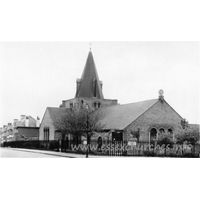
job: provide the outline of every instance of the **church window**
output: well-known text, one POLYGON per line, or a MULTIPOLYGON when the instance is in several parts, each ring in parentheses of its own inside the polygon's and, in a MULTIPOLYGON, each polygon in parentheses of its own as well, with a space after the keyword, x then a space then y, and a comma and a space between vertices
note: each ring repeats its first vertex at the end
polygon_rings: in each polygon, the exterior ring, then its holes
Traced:
POLYGON ((44 127, 43 131, 44 133, 44 139, 45 141, 49 141, 49 127, 44 127))
POLYGON ((96 88, 97 82, 95 78, 93 80, 93 89, 94 97, 97 97, 97 93, 96 88))
POLYGON ((163 128, 159 128, 161 129, 159 130, 161 134, 166 132, 165 131, 163 128))
POLYGON ((81 98, 81 103, 80 107, 83 108, 84 102, 83 98, 82 100, 81 98))
POLYGON ((99 102, 94 102, 94 108, 97 109, 101 107, 101 103, 99 102))
POLYGON ((73 108, 73 102, 70 102, 70 108, 73 108))
POLYGON ((172 128, 168 129, 168 131, 171 135, 173 133, 172 129, 170 129, 172 128))
POLYGON ((154 128, 152 128, 150 132, 150 139, 151 141, 156 139, 157 137, 157 130, 154 128))

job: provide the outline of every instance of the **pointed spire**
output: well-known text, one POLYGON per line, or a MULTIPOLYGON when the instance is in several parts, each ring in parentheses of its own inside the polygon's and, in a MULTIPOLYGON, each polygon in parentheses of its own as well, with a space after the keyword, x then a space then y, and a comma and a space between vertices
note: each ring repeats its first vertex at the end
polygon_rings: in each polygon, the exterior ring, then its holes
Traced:
POLYGON ((102 99, 105 97, 103 97, 102 88, 102 84, 99 80, 98 74, 96 68, 93 56, 91 50, 88 55, 88 56, 83 72, 81 79, 78 79, 77 81, 77 85, 76 98, 81 97, 94 97, 102 99))

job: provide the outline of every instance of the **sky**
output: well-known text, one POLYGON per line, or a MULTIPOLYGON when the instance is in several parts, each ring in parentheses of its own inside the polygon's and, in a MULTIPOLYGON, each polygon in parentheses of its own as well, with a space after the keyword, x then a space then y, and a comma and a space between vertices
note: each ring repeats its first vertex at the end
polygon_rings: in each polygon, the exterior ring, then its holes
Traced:
MULTIPOLYGON (((117 99, 120 104, 130 103, 158 98, 158 90, 164 89, 164 98, 182 117, 187 119, 191 123, 199 123, 199 104, 200 100, 199 93, 199 42, 97 42, 93 41, 91 47, 99 77, 103 82, 103 90, 104 98, 109 99, 117 99)), ((59 107, 63 100, 74 98, 76 90, 76 79, 81 77, 89 51, 91 41, 85 42, 0 42, 1 89, 2 87, 0 110, 1 110, 0 127, 16 119, 20 119, 20 115, 30 115, 35 118, 39 116, 41 120, 44 114, 46 107, 59 107)))

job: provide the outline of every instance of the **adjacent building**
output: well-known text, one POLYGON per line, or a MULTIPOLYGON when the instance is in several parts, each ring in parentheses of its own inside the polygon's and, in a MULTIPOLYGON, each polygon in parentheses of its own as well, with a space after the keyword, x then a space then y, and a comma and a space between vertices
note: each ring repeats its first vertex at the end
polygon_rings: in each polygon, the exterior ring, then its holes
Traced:
POLYGON ((21 115, 20 119, 15 119, 14 118, 13 123, 8 123, 8 125, 5 125, 1 128, 0 129, 1 143, 6 142, 14 141, 27 140, 38 140, 39 138, 39 132, 40 120, 38 116, 37 119, 35 119, 31 116, 21 115))
POLYGON ((38 116, 37 119, 35 119, 31 116, 21 115, 21 117, 18 121, 18 119, 14 119, 13 125, 13 129, 14 139, 15 141, 24 140, 38 140, 39 136, 39 132, 40 120, 38 116))

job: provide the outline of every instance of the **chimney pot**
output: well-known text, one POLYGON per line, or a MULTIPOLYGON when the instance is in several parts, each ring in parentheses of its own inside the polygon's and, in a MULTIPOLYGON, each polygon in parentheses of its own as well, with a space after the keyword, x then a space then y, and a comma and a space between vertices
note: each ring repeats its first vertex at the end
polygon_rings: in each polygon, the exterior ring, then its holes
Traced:
POLYGON ((25 118, 25 115, 21 115, 21 120, 25 118))
POLYGON ((37 127, 41 126, 40 125, 40 119, 37 115, 36 126, 37 127))
POLYGON ((25 123, 25 127, 28 127, 29 125, 29 118, 30 117, 26 116, 25 123))

